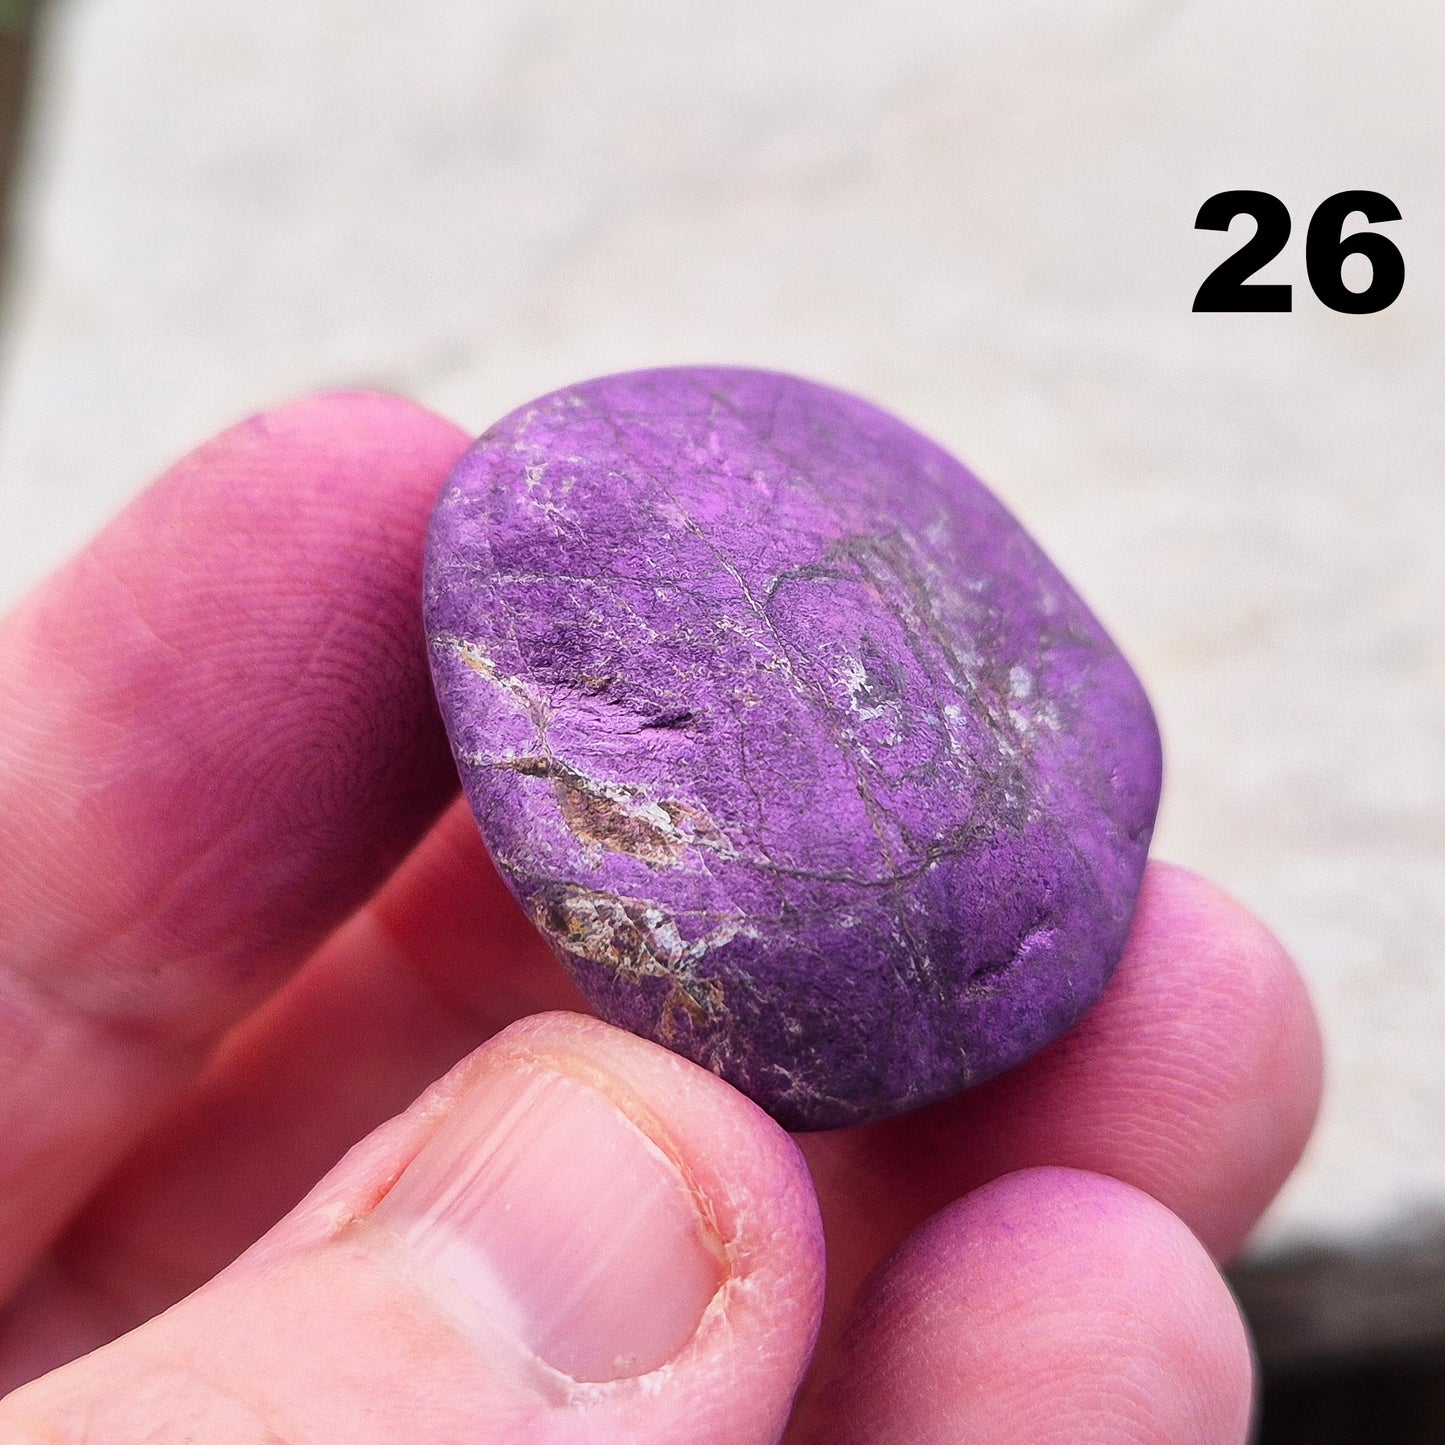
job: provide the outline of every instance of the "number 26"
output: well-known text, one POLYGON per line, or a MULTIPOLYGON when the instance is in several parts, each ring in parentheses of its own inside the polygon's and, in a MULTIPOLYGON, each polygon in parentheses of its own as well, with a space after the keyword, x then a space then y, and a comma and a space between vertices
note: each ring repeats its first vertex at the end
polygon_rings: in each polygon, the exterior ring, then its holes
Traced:
MULTIPOLYGON (((1319 205, 1311 218, 1306 236, 1305 257, 1309 283, 1319 301, 1335 311, 1363 315, 1384 310, 1400 295, 1406 271, 1401 253, 1388 238, 1365 230, 1345 237, 1341 231, 1350 214, 1361 212, 1370 224, 1402 219, 1395 202, 1375 191, 1351 190, 1334 193, 1319 205), (1371 262, 1371 282, 1363 291, 1351 291, 1342 280, 1344 258, 1359 253, 1371 262)), ((1287 284, 1245 284, 1248 278, 1282 251, 1291 232, 1291 219, 1284 203, 1268 192, 1232 189, 1207 198, 1198 212, 1194 229, 1227 231, 1236 215, 1249 214, 1258 223, 1254 234, 1207 277, 1195 295, 1193 312, 1289 312, 1292 308, 1292 287, 1287 284)))

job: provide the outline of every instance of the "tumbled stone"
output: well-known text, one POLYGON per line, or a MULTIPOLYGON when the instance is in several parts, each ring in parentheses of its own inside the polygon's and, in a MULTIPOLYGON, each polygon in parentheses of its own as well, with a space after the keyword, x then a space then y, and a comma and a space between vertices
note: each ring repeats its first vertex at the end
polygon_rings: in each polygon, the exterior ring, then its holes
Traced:
POLYGON ((782 374, 690 367, 631 373, 571 386, 521 408, 491 428, 462 460, 436 505, 428 546, 424 608, 435 682, 468 799, 496 865, 600 1014, 712 1068, 793 1128, 823 1128, 882 1117, 950 1095, 1019 1061, 1069 1027, 1097 998, 1122 952, 1161 788, 1159 739, 1148 701, 1124 657, 1043 552, 967 469, 922 435, 858 398, 782 374))

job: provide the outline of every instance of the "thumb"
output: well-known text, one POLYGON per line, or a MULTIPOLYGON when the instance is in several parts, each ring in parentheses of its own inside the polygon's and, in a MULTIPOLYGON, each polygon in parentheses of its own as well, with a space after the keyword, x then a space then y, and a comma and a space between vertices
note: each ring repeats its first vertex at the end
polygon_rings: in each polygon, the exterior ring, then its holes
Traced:
POLYGON ((663 1050, 584 1016, 547 1013, 514 1025, 468 1058, 413 1106, 355 1147, 299 1207, 209 1285, 143 1327, 0 1401, 0 1438, 56 1442, 285 1441, 300 1445, 506 1440, 521 1445, 693 1445, 776 1441, 812 1348, 822 1296, 822 1237, 815 1199, 797 1149, 777 1125, 719 1079, 663 1050))

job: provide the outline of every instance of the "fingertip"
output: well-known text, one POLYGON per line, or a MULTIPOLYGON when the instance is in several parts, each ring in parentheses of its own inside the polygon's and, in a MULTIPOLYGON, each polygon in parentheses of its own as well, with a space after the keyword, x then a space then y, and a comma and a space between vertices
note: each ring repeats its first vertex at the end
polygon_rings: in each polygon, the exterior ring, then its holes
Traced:
POLYGON ((929 1220, 870 1278, 851 1312, 832 1372, 805 1415, 804 1440, 922 1445, 965 1439, 1037 1445, 1103 1438, 1127 1445, 1225 1445, 1247 1438, 1252 1400, 1252 1360, 1248 1336, 1237 1306, 1204 1248, 1179 1219, 1142 1191, 1105 1176, 1057 1167, 1016 1172, 985 1186, 929 1220))
POLYGON ((1325 1075, 1323 1037, 1306 979, 1283 942, 1259 916, 1217 884, 1184 866, 1158 860, 1145 872, 1150 904, 1135 948, 1142 957, 1130 960, 1132 974, 1162 957, 1230 956, 1234 966, 1218 969, 1221 992, 1233 992, 1240 1015, 1270 1021, 1273 1047, 1267 1047, 1265 1057, 1274 1063, 1273 1077, 1279 1086, 1275 1096, 1292 1100, 1298 1117, 1294 1134, 1301 1148, 1319 1111, 1325 1075))
POLYGON ((381 441, 395 449, 412 449, 422 454, 437 448, 449 465, 472 440, 458 425, 407 397, 381 389, 362 387, 337 387, 302 395, 251 415, 234 428, 220 434, 219 439, 252 432, 272 438, 300 438, 317 445, 345 450, 364 449, 381 441))
POLYGON ((456 427, 413 403, 381 394, 348 391, 304 398, 240 422, 182 459, 0 625, 0 789, 39 845, 17 870, 19 895, 0 897, 0 935, 14 919, 11 950, 24 968, 70 970, 99 951, 91 970, 122 978, 135 967, 153 970, 157 956, 251 953, 237 969, 271 982, 257 956, 272 946, 291 960, 361 900, 429 824, 456 783, 431 691, 419 613, 422 550, 430 504, 468 440, 456 427))
MULTIPOLYGON (((1155 1194, 1185 1219, 1218 1259, 1232 1255, 1297 1164, 1317 1120, 1323 1089, 1323 1041, 1306 982, 1289 952, 1261 919, 1215 883, 1183 866, 1154 861, 1147 868, 1135 921, 1119 970, 1098 1007, 1044 1064, 1094 1079, 1101 1100, 1115 1100, 1123 1136, 1112 1146, 1135 1170, 1122 1176, 1155 1194)), ((1109 1121, 1098 1118, 1101 1143, 1109 1121)))
POLYGON ((0 622, 0 811, 12 825, 0 841, 0 940, 7 1025, 30 1042, 7 1102, 28 1127, 0 1174, 0 1285, 10 1280, 197 1067, 215 1036, 255 1005, 386 877, 456 790, 456 777, 431 688, 419 604, 427 515, 467 438, 449 423, 401 399, 354 393, 303 399, 239 423, 182 459, 0 622))

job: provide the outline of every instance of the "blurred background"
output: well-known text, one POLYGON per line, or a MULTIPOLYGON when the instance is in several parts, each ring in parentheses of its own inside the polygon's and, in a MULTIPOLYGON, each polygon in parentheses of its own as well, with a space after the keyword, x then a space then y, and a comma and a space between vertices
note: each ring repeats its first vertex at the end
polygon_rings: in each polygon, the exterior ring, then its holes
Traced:
POLYGON ((531 396, 594 373, 672 362, 738 362, 788 369, 867 394, 960 452, 1031 527, 1111 628, 1150 686, 1165 733, 1169 778, 1155 852, 1212 874, 1270 921, 1305 967, 1329 1038, 1331 1089, 1313 1149, 1234 1273, 1266 1370, 1263 1441, 1445 1441, 1445 973, 1436 962, 1445 919, 1445 462, 1442 76, 1445 10, 1436 0, 1361 5, 1284 0, 719 0, 704 7, 649 0, 248 0, 0 0, 0 140, 7 194, 0 384, 0 604, 13 599, 179 453, 238 416, 311 388, 365 383, 411 394, 477 430, 531 396), (1308 216, 1328 194, 1353 187, 1384 192, 1405 218, 1384 229, 1406 257, 1404 293, 1377 315, 1338 315, 1309 294, 1302 250, 1308 216), (1269 190, 1290 206, 1295 235, 1256 280, 1294 283, 1291 314, 1191 314, 1200 281, 1250 233, 1193 230, 1203 199, 1233 187, 1269 190))

